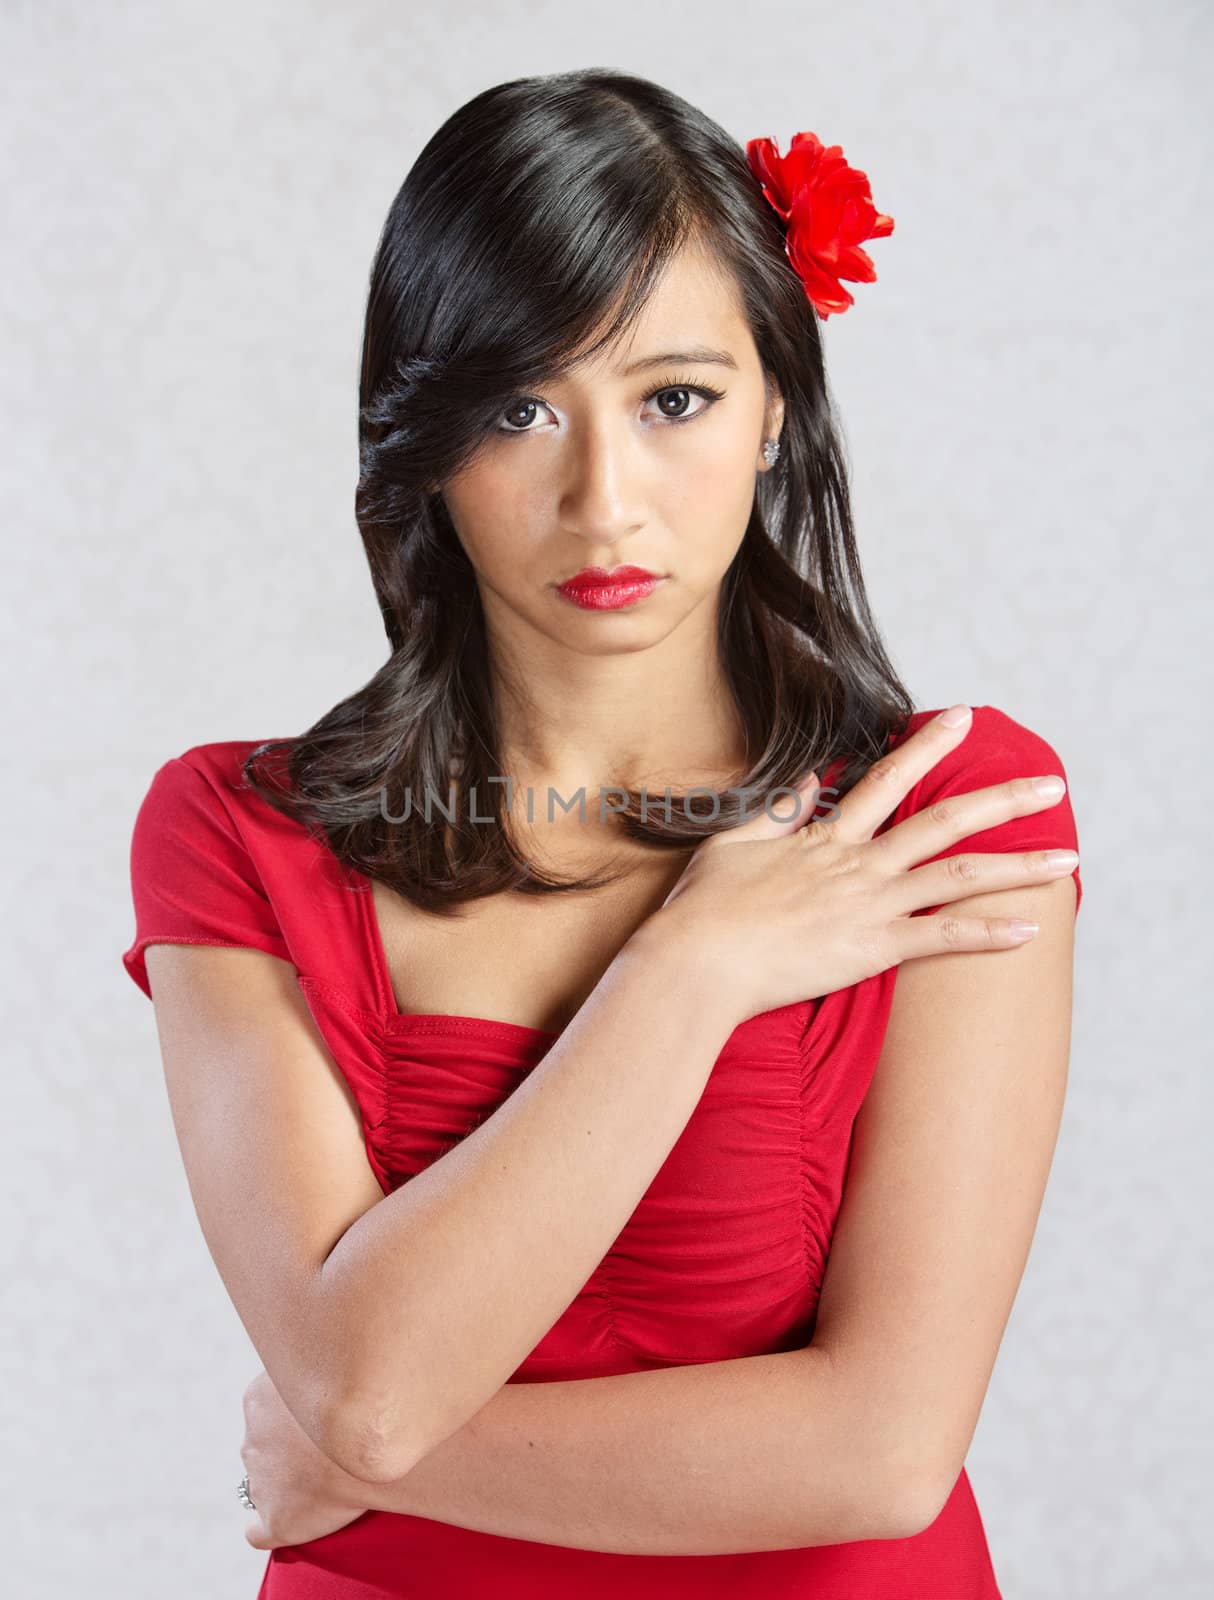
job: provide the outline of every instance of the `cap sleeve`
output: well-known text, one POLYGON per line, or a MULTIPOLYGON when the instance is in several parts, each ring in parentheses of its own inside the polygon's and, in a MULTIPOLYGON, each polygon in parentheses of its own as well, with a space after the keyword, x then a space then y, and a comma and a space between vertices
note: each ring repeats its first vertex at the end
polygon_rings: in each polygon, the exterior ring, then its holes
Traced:
MULTIPOLYGON (((989 853, 1057 848, 1079 849, 1067 770, 1054 746, 994 706, 974 706, 970 729, 958 745, 944 757, 909 792, 878 833, 943 798, 1006 782, 1014 778, 1058 774, 1069 785, 1061 800, 1044 810, 1008 820, 963 838, 926 859, 932 861, 967 852, 989 853)), ((917 712, 902 738, 908 737, 938 712, 917 712)), ((1076 916, 1083 891, 1078 867, 1072 874, 1076 887, 1076 916)), ((941 910, 941 906, 924 907, 918 914, 925 915, 941 910)))
POLYGON ((226 802, 207 776, 182 757, 173 757, 157 771, 136 815, 130 850, 130 876, 135 918, 135 939, 121 958, 132 979, 151 998, 144 953, 148 944, 163 943, 253 947, 288 961, 292 958, 257 869, 226 802))

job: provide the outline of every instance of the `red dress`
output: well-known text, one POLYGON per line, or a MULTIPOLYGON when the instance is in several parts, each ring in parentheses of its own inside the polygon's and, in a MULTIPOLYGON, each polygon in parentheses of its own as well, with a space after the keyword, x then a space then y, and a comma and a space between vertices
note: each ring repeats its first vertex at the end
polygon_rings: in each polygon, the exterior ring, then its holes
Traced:
MULTIPOLYGON (((845 1178, 852 1126, 876 1064, 895 986, 896 968, 840 991, 751 1017, 730 1035, 686 1127, 607 1256, 510 1381, 570 1380, 789 1350, 808 1344, 845 1178)), ((367 1157, 386 1194, 439 1158, 497 1106, 540 1060, 557 1035, 527 1026, 475 1017, 400 1013, 395 1004, 367 879, 240 783, 240 766, 254 740, 197 745, 158 768, 135 822, 131 858, 136 937, 122 958, 129 975, 150 995, 142 952, 154 942, 253 946, 293 963, 309 1009, 360 1107, 367 1157)), ((760 1597, 764 1600, 1000 1600, 983 1528, 964 1469, 937 1520, 916 1536, 758 1553, 658 1556, 595 1552, 482 1533, 420 1517, 371 1511, 329 1536, 270 1552, 258 1600, 332 1600, 486 1594, 498 1597, 760 1597)), ((938 798, 1018 777, 1066 772, 1048 742, 992 706, 976 706, 969 734, 919 782, 879 832, 938 798)), ((1077 847, 1069 794, 1051 809, 1005 822, 943 851, 1077 847)), ((920 711, 908 733, 936 713, 920 711)))

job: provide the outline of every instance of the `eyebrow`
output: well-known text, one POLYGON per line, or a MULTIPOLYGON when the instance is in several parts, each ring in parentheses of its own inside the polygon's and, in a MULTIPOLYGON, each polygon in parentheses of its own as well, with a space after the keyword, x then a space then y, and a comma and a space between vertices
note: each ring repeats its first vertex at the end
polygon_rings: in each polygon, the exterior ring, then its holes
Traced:
POLYGON ((639 359, 622 370, 620 375, 626 377, 643 370, 665 364, 684 363, 696 365, 722 365, 734 371, 738 370, 736 362, 729 352, 700 345, 687 350, 661 353, 639 359))

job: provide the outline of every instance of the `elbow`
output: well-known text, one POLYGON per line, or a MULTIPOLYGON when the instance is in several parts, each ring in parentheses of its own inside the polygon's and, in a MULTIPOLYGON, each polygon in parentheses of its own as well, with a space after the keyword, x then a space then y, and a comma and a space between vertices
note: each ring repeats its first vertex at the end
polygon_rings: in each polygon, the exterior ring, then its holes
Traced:
POLYGON ((368 1483, 380 1485, 392 1483, 408 1474, 425 1453, 410 1440, 401 1439, 398 1429, 388 1425, 382 1407, 377 1411, 364 1406, 345 1405, 333 1418, 326 1432, 327 1441, 326 1454, 347 1474, 368 1483))
POLYGON ((926 1482, 904 1486, 901 1492, 890 1496, 886 1505, 888 1530, 886 1537, 894 1539, 912 1538, 926 1531, 938 1518, 948 1497, 939 1495, 937 1484, 926 1482))
POLYGON ((952 1493, 960 1470, 954 1470, 950 1478, 941 1465, 941 1452, 933 1446, 938 1442, 926 1437, 921 1413, 901 1418, 896 1408, 887 1405, 879 1419, 871 1413, 867 1414, 865 1432, 872 1446, 864 1478, 871 1492, 867 1495, 862 1528, 853 1536, 860 1539, 910 1539, 922 1533, 936 1521, 952 1493))
POLYGON ((920 1404, 909 1405, 905 1397, 892 1398, 855 1364, 844 1365, 833 1356, 837 1383, 849 1386, 841 1394, 849 1439, 860 1442, 855 1460, 856 1474, 848 1483, 842 1542, 909 1539, 921 1534, 935 1522, 953 1492, 960 1468, 950 1476, 941 1467, 943 1442, 932 1436, 924 1425, 925 1408, 920 1404))
POLYGON ((943 1476, 930 1471, 925 1463, 919 1463, 887 1480, 887 1491, 882 1500, 887 1530, 883 1537, 897 1539, 912 1538, 926 1531, 939 1517, 952 1494, 959 1473, 954 1473, 946 1486, 943 1476))

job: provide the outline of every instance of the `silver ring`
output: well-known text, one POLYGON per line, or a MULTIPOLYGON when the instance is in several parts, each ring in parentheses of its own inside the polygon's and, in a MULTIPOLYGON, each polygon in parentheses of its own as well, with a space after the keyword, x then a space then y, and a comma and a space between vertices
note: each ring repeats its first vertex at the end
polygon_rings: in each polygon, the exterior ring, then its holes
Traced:
POLYGON ((249 1477, 246 1473, 237 1487, 237 1492, 243 1506, 248 1510, 253 1510, 257 1509, 249 1494, 249 1477))

